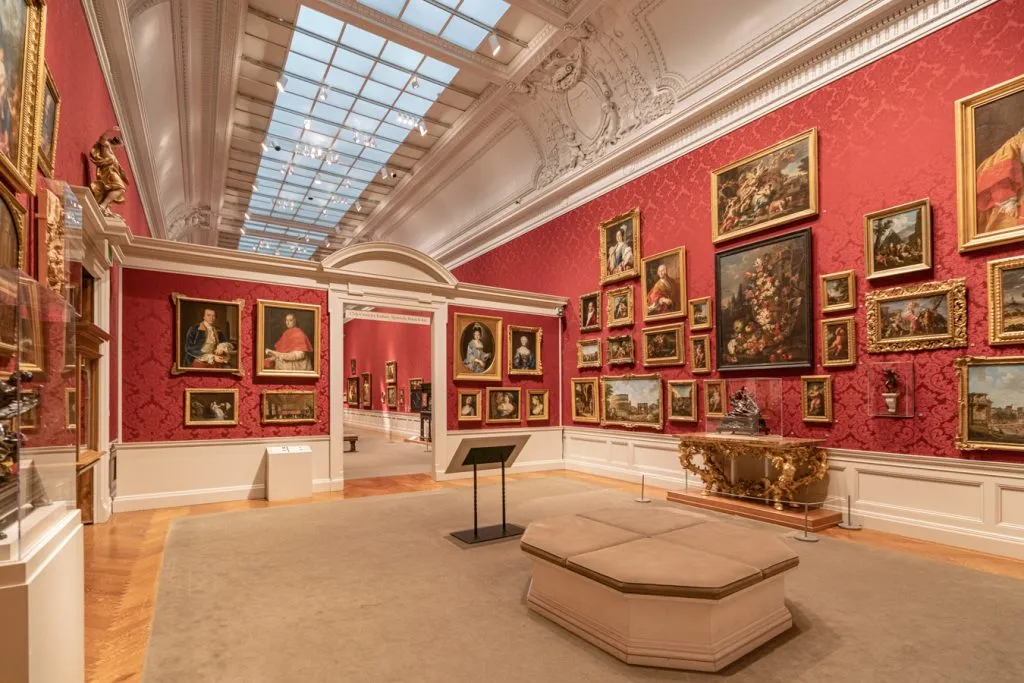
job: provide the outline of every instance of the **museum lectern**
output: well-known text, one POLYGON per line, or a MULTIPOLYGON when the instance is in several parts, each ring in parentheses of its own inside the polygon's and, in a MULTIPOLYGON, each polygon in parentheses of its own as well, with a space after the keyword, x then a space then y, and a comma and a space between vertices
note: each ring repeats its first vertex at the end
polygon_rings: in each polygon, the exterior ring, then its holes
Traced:
POLYGON ((525 527, 508 523, 506 517, 506 498, 505 469, 510 467, 529 438, 529 434, 509 437, 466 438, 460 445, 448 468, 445 473, 465 472, 471 469, 473 473, 473 528, 464 530, 451 532, 451 536, 467 544, 473 544, 521 536, 525 527), (479 469, 496 469, 500 469, 501 477, 501 524, 479 527, 479 506, 478 473, 479 469))

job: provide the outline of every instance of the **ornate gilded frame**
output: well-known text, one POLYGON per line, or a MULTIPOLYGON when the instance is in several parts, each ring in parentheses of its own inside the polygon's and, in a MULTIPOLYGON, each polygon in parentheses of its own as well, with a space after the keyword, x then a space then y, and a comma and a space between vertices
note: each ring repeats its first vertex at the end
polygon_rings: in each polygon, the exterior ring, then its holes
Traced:
POLYGON ((351 376, 346 378, 346 402, 351 407, 358 408, 360 404, 359 397, 359 378, 357 374, 356 376, 351 376))
POLYGON ((624 335, 610 336, 605 338, 606 348, 605 354, 608 366, 617 365, 631 365, 636 362, 635 343, 632 334, 626 334, 624 335), (612 342, 623 342, 628 339, 629 353, 628 358, 612 358, 611 349, 612 342))
POLYGON ((231 374, 240 377, 244 376, 242 359, 243 355, 243 345, 241 331, 245 303, 245 299, 223 300, 193 297, 174 292, 171 297, 175 309, 174 344, 174 357, 171 371, 172 375, 191 373, 231 374), (200 368, 182 367, 180 363, 182 356, 181 344, 182 340, 181 329, 181 301, 205 302, 237 307, 238 311, 239 336, 238 343, 238 368, 200 368))
POLYGON ((385 362, 385 381, 386 385, 390 385, 397 384, 397 360, 390 360, 385 362))
POLYGON ((26 412, 21 414, 14 418, 14 427, 13 431, 37 431, 39 427, 39 423, 41 403, 42 399, 40 387, 19 390, 19 397, 33 395, 37 397, 37 406, 26 412))
POLYGON ((676 323, 662 326, 646 328, 642 330, 642 364, 646 367, 666 366, 683 364, 685 361, 684 354, 683 329, 681 323, 676 323), (673 357, 662 359, 650 359, 648 351, 649 334, 661 334, 666 332, 674 332, 676 339, 676 348, 677 352, 673 357))
MULTIPOLYGON (((77 387, 65 387, 64 395, 65 415, 65 430, 76 430, 78 421, 77 408, 77 387), (71 407, 72 397, 74 397, 75 404, 74 408, 71 407)), ((187 401, 185 408, 186 412, 186 421, 187 419, 187 401)))
POLYGON ((41 123, 42 90, 45 82, 45 69, 44 64, 46 9, 43 0, 17 0, 25 5, 25 33, 22 40, 23 52, 21 82, 21 110, 18 114, 18 125, 17 138, 19 143, 14 159, 0 152, 0 174, 18 190, 34 195, 41 123))
POLYGON ((975 109, 1024 90, 1024 74, 1012 79, 956 101, 955 105, 956 135, 958 218, 958 246, 960 253, 1024 239, 1024 223, 987 235, 979 235, 977 231, 976 178, 978 163, 975 152, 975 109))
POLYGON ((580 320, 580 332, 595 331, 602 329, 602 320, 601 291, 597 291, 584 294, 579 296, 580 306, 579 310, 580 320), (597 317, 597 321, 595 325, 584 326, 585 306, 586 299, 593 298, 595 303, 595 312, 597 317))
POLYGON ((898 276, 920 271, 930 270, 932 266, 932 233, 930 200, 925 198, 865 215, 864 225, 865 229, 865 272, 867 280, 875 280, 898 276), (874 222, 888 217, 908 212, 915 209, 920 210, 922 218, 922 259, 921 263, 886 270, 878 273, 874 267, 874 232, 872 227, 874 222))
POLYGON ((818 214, 818 167, 817 128, 812 128, 808 130, 761 150, 711 172, 711 200, 712 242, 717 244, 793 222, 818 214), (756 160, 808 137, 808 147, 809 205, 807 209, 796 213, 754 224, 741 229, 723 234, 720 230, 718 200, 719 176, 740 166, 756 160))
POLYGON ((691 374, 706 374, 711 372, 711 357, 710 334, 694 335, 691 334, 689 338, 689 347, 691 367, 691 374), (705 348, 705 364, 698 366, 695 362, 696 355, 694 351, 697 342, 703 340, 705 348))
POLYGON ((697 384, 696 380, 668 380, 666 383, 666 394, 667 398, 666 405, 668 416, 667 420, 670 422, 698 422, 697 389, 697 384), (690 386, 690 416, 678 416, 673 413, 673 398, 672 387, 686 385, 690 386))
POLYGON ((239 422, 239 410, 238 397, 239 393, 237 388, 186 388, 184 391, 184 422, 185 426, 236 426, 239 422), (193 394, 232 394, 234 399, 233 406, 233 419, 229 420, 221 420, 199 421, 191 420, 189 407, 190 403, 190 399, 193 394))
POLYGON ((601 338, 593 338, 595 339, 577 340, 577 366, 579 369, 590 368, 599 368, 603 366, 601 338), (596 361, 584 361, 583 350, 583 346, 593 344, 597 346, 597 357, 596 361))
MULTIPOLYGON (((35 373, 42 373, 46 372, 47 352, 47 341, 44 333, 42 313, 39 301, 39 289, 41 285, 31 278, 19 277, 19 291, 23 293, 18 303, 27 310, 28 329, 32 337, 32 346, 35 363, 27 362, 21 357, 25 354, 23 350, 18 351, 18 369, 35 373)), ((24 331, 20 311, 16 311, 15 318, 20 331, 24 331)), ((19 335, 19 343, 23 343, 23 335, 19 335)))
POLYGON ((519 424, 522 420, 523 407, 522 402, 522 391, 520 387, 486 387, 486 402, 484 406, 484 422, 487 424, 519 424), (491 398, 492 392, 515 393, 518 397, 517 412, 515 417, 505 418, 498 418, 492 419, 490 415, 491 398))
POLYGON ((966 282, 965 278, 956 278, 944 281, 923 283, 868 292, 865 297, 868 338, 868 353, 878 353, 912 351, 963 347, 967 347, 967 311, 966 282), (893 339, 883 339, 880 304, 887 302, 943 294, 947 299, 949 334, 923 335, 893 339))
POLYGON ((398 388, 397 384, 386 384, 385 389, 386 405, 389 410, 393 410, 398 408, 398 388))
POLYGON ((372 409, 372 373, 368 372, 360 373, 359 380, 359 407, 363 409, 372 409))
POLYGON ((261 395, 261 424, 315 424, 317 421, 316 414, 317 410, 316 399, 316 391, 282 390, 264 390, 261 395), (310 418, 268 418, 267 413, 268 397, 272 395, 286 395, 284 394, 299 395, 309 395, 313 396, 313 401, 314 417, 310 418))
POLYGON ((1004 309, 1003 272, 1009 270, 1024 269, 1024 256, 1016 256, 987 262, 988 294, 988 329, 989 345, 1024 344, 1024 329, 1017 331, 1004 331, 1004 309))
POLYGON ((544 421, 549 419, 549 390, 527 390, 527 401, 525 407, 526 417, 527 421, 544 421), (542 415, 532 415, 530 410, 531 402, 531 397, 535 395, 541 395, 543 398, 544 411, 542 415))
POLYGON ((255 362, 257 376, 280 377, 320 377, 321 337, 321 308, 319 304, 310 304, 258 299, 256 303, 257 309, 256 342, 256 350, 253 355, 255 362), (312 360, 313 369, 308 371, 295 371, 270 369, 264 368, 263 362, 265 357, 264 352, 266 347, 265 330, 265 312, 267 308, 283 309, 287 311, 295 310, 310 311, 314 313, 314 323, 313 327, 314 337, 311 341, 314 347, 312 360))
POLYGON ((832 379, 831 375, 810 375, 800 377, 801 383, 801 410, 802 420, 806 422, 812 422, 831 423, 833 420, 833 406, 832 379), (825 416, 812 416, 807 413, 808 384, 811 382, 819 382, 823 383, 825 394, 825 416))
POLYGON ((600 424, 601 406, 600 385, 597 377, 589 378, 571 378, 571 384, 572 394, 571 398, 572 412, 572 422, 600 424), (591 417, 580 416, 577 411, 576 400, 576 386, 587 384, 591 386, 594 399, 594 415, 591 417))
POLYGON ((502 377, 502 350, 504 339, 502 332, 503 318, 484 316, 467 313, 455 313, 452 333, 453 365, 453 379, 457 381, 500 381, 502 377), (475 323, 479 323, 485 327, 491 335, 494 343, 494 357, 490 371, 483 373, 473 373, 466 370, 462 362, 464 350, 460 348, 462 334, 466 327, 475 323))
POLYGON ((857 305, 856 279, 853 269, 834 273, 821 275, 819 277, 819 287, 821 302, 821 309, 822 313, 831 313, 851 310, 855 310, 857 305), (842 303, 829 305, 827 302, 827 282, 834 280, 841 280, 846 279, 849 295, 849 301, 842 303))
POLYGON ((508 375, 533 376, 538 376, 543 375, 542 350, 542 344, 543 330, 539 327, 531 327, 508 324, 506 334, 508 347, 507 351, 506 368, 508 375), (524 332, 535 333, 536 345, 534 351, 536 363, 536 368, 532 370, 515 369, 513 366, 513 356, 514 350, 513 341, 515 332, 524 332))
POLYGON ((482 403, 482 390, 478 389, 457 389, 457 410, 459 422, 479 422, 483 420, 482 403), (463 398, 468 395, 473 395, 476 399, 476 414, 471 416, 464 416, 461 411, 463 403, 463 398))
POLYGON ((1018 443, 991 441, 972 441, 969 432, 969 412, 972 394, 970 384, 969 369, 973 366, 1021 365, 1021 376, 1018 381, 1018 386, 1024 386, 1024 356, 976 357, 967 356, 954 359, 954 367, 957 374, 958 396, 958 427, 956 439, 956 447, 963 450, 1003 450, 1024 451, 1024 442, 1018 443))
POLYGON ((641 283, 643 306, 643 321, 650 322, 686 317, 689 309, 684 304, 687 300, 685 247, 676 247, 644 258, 641 262, 641 283), (649 315, 646 302, 649 289, 646 265, 648 261, 658 260, 673 255, 678 259, 679 287, 679 311, 649 315))
POLYGON ((620 327, 630 326, 634 324, 634 291, 632 287, 627 285, 627 286, 609 290, 604 292, 605 302, 605 312, 608 329, 620 327), (626 316, 620 319, 615 318, 613 314, 613 298, 622 295, 626 297, 628 308, 628 312, 626 316))
POLYGON ((54 103, 53 141, 49 158, 40 146, 38 157, 38 165, 43 174, 49 178, 53 178, 57 150, 60 115, 61 97, 48 66, 46 66, 44 84, 40 92, 39 127, 39 141, 40 145, 43 137, 42 133, 44 105, 47 91, 52 92, 54 103))
POLYGON ((712 304, 710 296, 693 299, 688 300, 688 318, 690 322, 690 331, 708 330, 713 327, 712 317, 712 304), (707 316, 706 314, 707 321, 703 323, 694 323, 696 306, 702 304, 706 307, 707 316))
POLYGON ((723 418, 726 414, 726 407, 728 403, 728 397, 726 384, 726 380, 703 380, 704 387, 703 396, 704 413, 706 418, 723 418), (714 386, 719 387, 719 394, 721 397, 721 405, 719 410, 713 412, 710 408, 709 400, 710 394, 709 387, 714 386))
MULTIPOLYGON (((17 233, 18 240, 17 247, 18 251, 13 260, 16 265, 16 270, 23 270, 25 266, 25 257, 27 245, 25 226, 27 217, 27 210, 4 185, 0 183, 0 198, 10 213, 14 229, 17 233)), ((4 255, 0 255, 0 269, 5 261, 4 255)))
POLYGON ((856 365, 856 335, 855 320, 853 316, 822 319, 820 325, 821 365, 826 368, 835 367, 850 367, 856 365), (827 328, 831 325, 845 325, 847 330, 847 345, 849 358, 845 360, 828 360, 828 341, 827 328))
POLYGON ((601 267, 600 283, 602 285, 638 277, 640 273, 639 269, 641 264, 640 245, 640 208, 636 207, 622 214, 601 222, 599 226, 600 247, 599 260, 601 267), (607 257, 608 253, 607 229, 628 220, 631 222, 632 233, 631 246, 633 254, 633 266, 631 270, 620 273, 609 273, 607 257))
POLYGON ((605 426, 618 426, 628 428, 644 428, 661 430, 664 425, 664 396, 661 375, 657 373, 634 375, 630 374, 611 376, 601 376, 600 381, 600 392, 601 418, 600 425, 605 426), (658 385, 657 395, 659 404, 657 424, 652 423, 615 420, 608 419, 606 401, 606 383, 619 381, 657 381, 658 385))

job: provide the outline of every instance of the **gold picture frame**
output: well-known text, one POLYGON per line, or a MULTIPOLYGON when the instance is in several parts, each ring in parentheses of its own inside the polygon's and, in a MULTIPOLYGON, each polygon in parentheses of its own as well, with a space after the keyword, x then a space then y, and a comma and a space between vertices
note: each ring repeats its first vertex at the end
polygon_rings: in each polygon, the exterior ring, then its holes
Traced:
POLYGON ((539 327, 531 327, 508 324, 507 329, 507 336, 508 352, 506 369, 509 376, 543 376, 542 350, 543 346, 543 330, 539 327), (521 343, 525 337, 527 342, 525 346, 521 343), (514 345, 518 337, 519 346, 514 345))
POLYGON ((958 427, 956 439, 956 447, 963 450, 1001 450, 1024 451, 1024 430, 1020 429, 1024 424, 1019 415, 1019 406, 1024 395, 1024 356, 974 357, 968 356, 954 359, 954 367, 957 375, 958 395, 958 427), (1012 366, 1018 379, 1012 382, 999 375, 1000 371, 1005 373, 1008 366, 1012 366), (1003 405, 994 405, 999 400, 1003 405))
POLYGON ((1015 217, 1003 209, 1004 198, 984 197, 986 214, 984 220, 995 224, 979 226, 979 180, 982 181, 982 192, 987 194, 988 188, 1005 186, 1008 172, 1002 166, 1012 166, 1014 155, 1020 154, 1020 143, 1015 141, 1022 137, 1020 119, 1024 111, 1011 109, 1020 105, 1019 99, 1009 99, 1024 91, 1024 74, 959 100, 955 102, 958 216, 958 246, 960 253, 1018 241, 1024 238, 1024 198, 1018 188, 1018 209, 1015 217), (985 134, 980 142, 983 147, 979 156, 977 132, 979 113, 983 108, 981 125, 985 134), (979 162, 978 156, 985 157, 979 162))
POLYGON ((37 405, 33 408, 20 414, 14 418, 14 431, 22 431, 26 432, 38 430, 42 403, 41 387, 19 390, 19 397, 34 396, 37 405))
POLYGON ((27 215, 27 210, 17 199, 13 193, 0 183, 0 199, 2 203, 0 210, 6 209, 5 214, 0 216, 0 270, 11 270, 16 271, 25 269, 25 258, 27 243, 25 227, 27 215), (2 230, 6 227, 11 231, 9 236, 5 237, 2 230), (9 221, 10 225, 4 225, 9 221))
POLYGON ((712 320, 712 312, 711 297, 707 296, 688 300, 688 317, 691 331, 698 331, 711 329, 713 325, 712 320))
POLYGON ((39 146, 38 157, 38 165, 41 172, 48 178, 52 178, 54 174, 59 127, 61 98, 49 68, 47 64, 45 68, 45 78, 43 87, 41 91, 39 146), (52 110, 52 122, 46 121, 51 115, 52 110))
POLYGON ((831 423, 833 419, 832 384, 832 375, 810 375, 800 377, 801 383, 801 413, 803 421, 810 422, 831 423))
POLYGON ((238 414, 238 397, 239 393, 237 388, 185 388, 184 393, 184 426, 235 426, 239 423, 238 414), (230 395, 232 399, 229 405, 230 417, 218 415, 218 411, 224 411, 224 406, 218 407, 221 402, 214 401, 193 403, 193 397, 199 397, 206 396, 213 397, 218 395, 226 396, 230 395), (209 419, 196 418, 196 412, 201 409, 213 413, 213 417, 209 419))
POLYGON ((642 259, 641 278, 643 297, 643 321, 648 322, 687 317, 686 258, 685 247, 676 247, 642 259), (663 278, 658 275, 662 265, 667 270, 663 278))
POLYGON ((932 269, 932 233, 930 200, 925 198, 878 211, 865 215, 865 274, 867 280, 876 280, 932 269), (917 218, 916 225, 906 225, 911 215, 917 218), (895 265, 888 265, 880 260, 896 259, 895 265), (879 224, 883 224, 887 234, 881 236, 879 224), (889 222, 889 226, 884 226, 885 221, 889 222))
POLYGON ((73 387, 65 387, 64 394, 65 418, 65 429, 69 430, 76 430, 78 421, 77 408, 77 388, 73 387))
MULTIPOLYGON (((817 215, 818 211, 818 176, 817 129, 812 128, 711 172, 712 242, 717 244, 817 215), (748 202, 733 194, 724 206, 719 205, 726 194, 725 187, 738 184, 739 178, 725 177, 730 174, 742 176, 747 167, 753 170, 754 163, 780 152, 778 161, 785 160, 781 152, 791 147, 797 151, 806 140, 807 178, 806 198, 803 193, 797 194, 797 201, 792 210, 786 209, 785 205, 773 208, 775 201, 767 205, 768 218, 734 229, 730 228, 730 201, 734 197, 739 206, 747 206, 748 202), (806 208, 800 208, 806 202, 806 208)), ((756 188, 748 193, 753 196, 756 192, 756 188)))
POLYGON ((351 376, 346 378, 346 402, 350 407, 359 408, 359 376, 351 376))
POLYGON ((694 423, 698 421, 697 400, 697 380, 667 380, 666 385, 668 417, 668 422, 694 423), (678 387, 687 387, 689 396, 678 396, 674 390, 678 387), (688 410, 681 413, 677 411, 677 406, 681 407, 688 404, 688 410))
POLYGON ((1024 256, 1014 256, 987 262, 988 302, 988 331, 989 345, 1024 344, 1024 256))
POLYGON ((646 367, 680 365, 685 362, 682 323, 678 323, 642 329, 642 364, 646 367), (671 335, 673 341, 665 342, 665 335, 671 335), (674 353, 669 352, 674 348, 674 353))
POLYGON ((634 291, 632 286, 627 286, 609 290, 604 293, 605 299, 605 310, 608 329, 634 325, 634 291))
POLYGON ((691 369, 691 374, 707 374, 711 372, 711 358, 710 335, 706 334, 696 335, 691 334, 689 338, 689 346, 691 369))
POLYGON ((46 9, 42 0, 21 0, 10 3, 12 12, 24 12, 24 30, 17 44, 8 45, 4 39, 16 36, 0 36, 0 47, 6 54, 20 56, 20 64, 13 59, 8 63, 21 65, 17 72, 7 73, 7 91, 20 93, 20 101, 15 111, 10 111, 11 130, 3 130, 10 141, 17 141, 17 149, 0 149, 0 173, 17 191, 35 195, 36 174, 41 126, 42 95, 45 82, 45 68, 44 64, 46 9))
POLYGON ((634 278, 639 276, 640 255, 640 208, 636 207, 620 215, 602 222, 599 226, 600 244, 599 261, 601 265, 600 285, 611 283, 634 278), (624 234, 621 242, 616 238, 621 229, 624 234), (610 244, 616 251, 610 252, 610 244), (610 235, 617 235, 610 240, 610 235))
POLYGON ((572 421, 578 423, 590 423, 595 424, 600 423, 600 411, 599 380, 596 376, 589 378, 571 378, 572 400, 572 421))
POLYGON ((527 393, 526 417, 527 421, 545 421, 549 419, 549 390, 528 390, 527 393), (534 402, 534 397, 540 397, 540 402, 534 402), (535 412, 539 407, 540 412, 535 412))
POLYGON ((483 414, 481 409, 482 395, 482 390, 478 389, 458 389, 457 396, 458 422, 480 422, 483 418, 483 414), (468 404, 466 400, 468 398, 472 400, 468 404))
POLYGON ((857 305, 856 278, 853 269, 819 276, 822 313, 830 313, 855 310, 857 305))
POLYGON ((949 280, 897 287, 867 292, 865 299, 868 339, 867 348, 869 353, 879 353, 913 351, 963 347, 967 346, 967 299, 965 278, 955 278, 949 280), (931 324, 943 318, 946 323, 945 330, 937 333, 931 330, 931 324), (924 328, 919 334, 905 334, 914 331, 915 325, 924 328), (925 316, 931 310, 935 315, 931 323, 925 316), (919 304, 923 310, 917 314, 919 304))
POLYGON ((390 360, 385 362, 385 383, 388 385, 397 384, 397 360, 390 360))
POLYGON ((605 355, 609 366, 618 365, 631 365, 635 363, 635 344, 632 334, 626 334, 622 335, 610 336, 605 338, 606 346, 606 351, 605 355))
POLYGON ((602 329, 601 308, 601 291, 597 291, 584 294, 579 297, 580 305, 579 311, 580 315, 580 332, 597 331, 602 329))
POLYGON ((603 366, 602 353, 602 347, 600 338, 577 340, 577 366, 579 369, 590 368, 599 368, 603 366))
POLYGON ((317 419, 316 391, 280 390, 264 390, 261 395, 261 424, 315 424, 317 419), (286 405, 290 403, 295 403, 295 399, 304 400, 308 405, 286 405), (283 405, 274 405, 275 401, 292 398, 292 402, 285 400, 283 405), (311 404, 307 403, 311 398, 311 404))
POLYGON ((486 387, 486 404, 485 423, 490 424, 520 424, 522 417, 521 387, 506 387, 486 387), (509 400, 511 396, 515 396, 515 403, 509 400))
POLYGON ((372 400, 372 373, 368 372, 360 373, 359 406, 362 409, 372 409, 373 405, 372 400))
POLYGON ((267 377, 320 378, 321 334, 321 305, 258 299, 256 303, 257 311, 255 362, 257 376, 267 377), (268 347, 267 340, 275 337, 274 348, 268 347), (294 357, 296 353, 301 353, 303 357, 294 357), (293 324, 287 324, 290 317, 293 324))
POLYGON ((385 390, 386 398, 386 407, 390 410, 396 410, 398 407, 398 389, 397 384, 386 384, 385 390))
MULTIPOLYGON (((241 360, 243 353, 241 326, 245 305, 245 299, 222 300, 193 297, 173 292, 171 297, 175 310, 175 354, 171 371, 172 375, 191 373, 230 374, 242 377, 244 372, 241 360), (216 353, 200 355, 200 351, 190 342, 190 338, 194 341, 202 338, 203 332, 198 323, 205 321, 205 314, 208 309, 213 310, 216 316, 220 311, 224 313, 227 337, 222 343, 234 345, 234 352, 224 355, 216 353), (193 321, 186 330, 182 330, 183 312, 193 321), (215 359, 208 362, 203 360, 207 355, 215 359), (216 367, 218 362, 224 367, 216 367), (222 362, 218 359, 227 359, 222 362)), ((219 336, 221 329, 220 324, 215 324, 219 336)))
POLYGON ((455 313, 452 334, 453 358, 453 379, 457 381, 500 381, 502 377, 502 349, 504 338, 502 334, 503 318, 464 313, 455 313))
MULTIPOLYGON (((600 381, 601 411, 601 426, 617 426, 631 429, 642 428, 661 430, 664 425, 664 408, 661 375, 656 373, 632 375, 601 376, 600 381), (648 386, 643 388, 646 400, 640 400, 633 406, 634 391, 616 392, 614 385, 621 383, 638 383, 656 383, 656 386, 648 386), (653 402, 657 402, 657 421, 644 421, 636 419, 635 407, 650 406, 653 402), (629 414, 624 419, 618 415, 624 410, 629 414), (625 398, 625 406, 622 405, 623 398, 625 398)), ((648 411, 649 415, 655 411, 648 411)))
POLYGON ((39 289, 41 285, 31 278, 19 277, 19 288, 21 295, 19 304, 28 315, 22 316, 20 311, 15 312, 20 331, 19 340, 20 347, 18 362, 18 369, 40 374, 46 372, 47 348, 47 341, 44 331, 42 316, 42 312, 39 301, 39 289))
POLYGON ((850 367, 856 365, 856 334, 855 319, 852 315, 847 317, 821 319, 820 327, 821 351, 821 365, 826 368, 839 367, 850 367))
POLYGON ((703 380, 704 389, 703 394, 704 413, 706 418, 723 418, 726 414, 726 408, 728 401, 726 382, 725 380, 703 380))

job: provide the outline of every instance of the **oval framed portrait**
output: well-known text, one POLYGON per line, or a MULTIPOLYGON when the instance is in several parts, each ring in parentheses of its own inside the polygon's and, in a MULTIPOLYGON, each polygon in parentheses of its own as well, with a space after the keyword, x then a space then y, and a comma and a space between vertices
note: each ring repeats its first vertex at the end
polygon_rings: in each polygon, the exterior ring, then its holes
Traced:
POLYGON ((502 348, 502 319, 471 314, 456 313, 454 317, 453 334, 453 375, 455 380, 482 381, 500 380, 502 376, 501 354, 502 348))

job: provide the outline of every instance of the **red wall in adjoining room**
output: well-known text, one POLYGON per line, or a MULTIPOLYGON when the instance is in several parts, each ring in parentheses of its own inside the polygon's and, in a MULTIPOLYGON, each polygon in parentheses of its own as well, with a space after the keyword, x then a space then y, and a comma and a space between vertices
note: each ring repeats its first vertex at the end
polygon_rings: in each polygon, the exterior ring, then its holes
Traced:
MULTIPOLYGON (((558 377, 559 330, 561 319, 551 316, 533 315, 496 310, 460 307, 449 307, 448 331, 455 330, 455 313, 472 314, 501 318, 503 322, 501 338, 502 350, 502 381, 454 381, 454 349, 449 343, 447 352, 447 392, 448 430, 457 430, 555 426, 560 424, 558 408, 561 400, 561 392, 558 377), (508 375, 509 348, 507 330, 509 325, 540 328, 542 332, 541 362, 543 374, 539 376, 508 375), (506 423, 487 425, 486 418, 487 387, 517 387, 521 389, 521 418, 519 424, 506 423), (482 420, 460 422, 457 393, 459 389, 481 389, 481 408, 482 420), (544 421, 526 421, 527 391, 545 389, 549 391, 549 419, 544 421)), ((440 398, 435 391, 435 401, 440 398)))
MULTIPOLYGON (((410 398, 409 391, 409 378, 421 378, 426 383, 431 382, 431 325, 358 319, 347 321, 344 328, 344 352, 346 377, 351 376, 350 369, 351 360, 356 360, 356 376, 369 371, 372 375, 372 410, 389 410, 386 405, 381 403, 381 396, 386 396, 385 365, 387 361, 397 361, 397 386, 404 399, 397 410, 409 413, 410 398)), ((410 311, 394 311, 408 315, 417 315, 410 311)), ((431 317, 424 315, 428 323, 431 317)))
MULTIPOLYGON (((1022 244, 958 254, 954 101, 1024 73, 1024 57, 1019 38, 1024 30, 1024 4, 1008 0, 992 5, 608 193, 454 270, 461 281, 516 288, 526 279, 534 290, 569 297, 563 355, 567 388, 569 377, 659 371, 665 379, 690 378, 689 366, 646 370, 639 363, 632 369, 576 370, 576 340, 583 337, 607 336, 608 332, 579 334, 578 295, 599 289, 598 222, 638 206, 642 210, 641 253, 647 255, 682 245, 687 249, 688 298, 713 296, 715 248, 711 241, 710 171, 815 126, 819 133, 820 216, 726 243, 723 249, 758 241, 804 226, 812 227, 815 366, 802 371, 711 374, 696 379, 772 376, 785 377, 785 433, 825 437, 830 447, 969 458, 1010 459, 1021 457, 1004 451, 963 452, 956 449, 957 395, 953 358, 964 355, 1022 355, 1022 348, 991 348, 987 342, 986 261, 1022 252, 1022 244), (863 292, 896 285, 960 277, 968 280, 969 347, 931 352, 868 354, 863 292), (818 275, 851 269, 857 273, 857 367, 827 371, 833 377, 835 422, 829 426, 801 422, 798 375, 826 373, 820 365, 818 275), (926 197, 932 202, 934 271, 869 285, 864 278, 863 220, 866 213, 926 197), (867 413, 868 365, 875 362, 913 359, 916 370, 916 417, 912 419, 871 418, 867 413)), ((692 426, 668 425, 667 433, 704 430, 702 406, 700 422, 692 426)), ((563 400, 567 424, 572 424, 568 389, 563 400)), ((637 342, 644 324, 638 322, 632 330, 637 342)))
POLYGON ((120 332, 120 290, 122 275, 121 265, 114 263, 110 272, 110 342, 108 346, 110 381, 109 426, 109 437, 112 442, 120 437, 119 426, 119 409, 120 385, 118 381, 120 358, 119 348, 120 332))
POLYGON ((279 285, 179 274, 126 269, 121 272, 123 297, 122 340, 123 390, 122 441, 127 442, 175 441, 203 439, 263 438, 325 435, 329 433, 329 330, 326 292, 279 285), (170 375, 175 353, 175 312, 171 297, 174 292, 193 297, 227 300, 245 299, 241 322, 241 365, 244 377, 192 373, 170 375), (255 338, 257 298, 321 305, 321 376, 316 379, 259 378, 254 376, 256 359, 255 338), (184 426, 184 392, 186 388, 237 388, 239 392, 239 425, 224 427, 184 426), (317 392, 317 424, 260 425, 261 392, 274 389, 313 390, 317 392))

